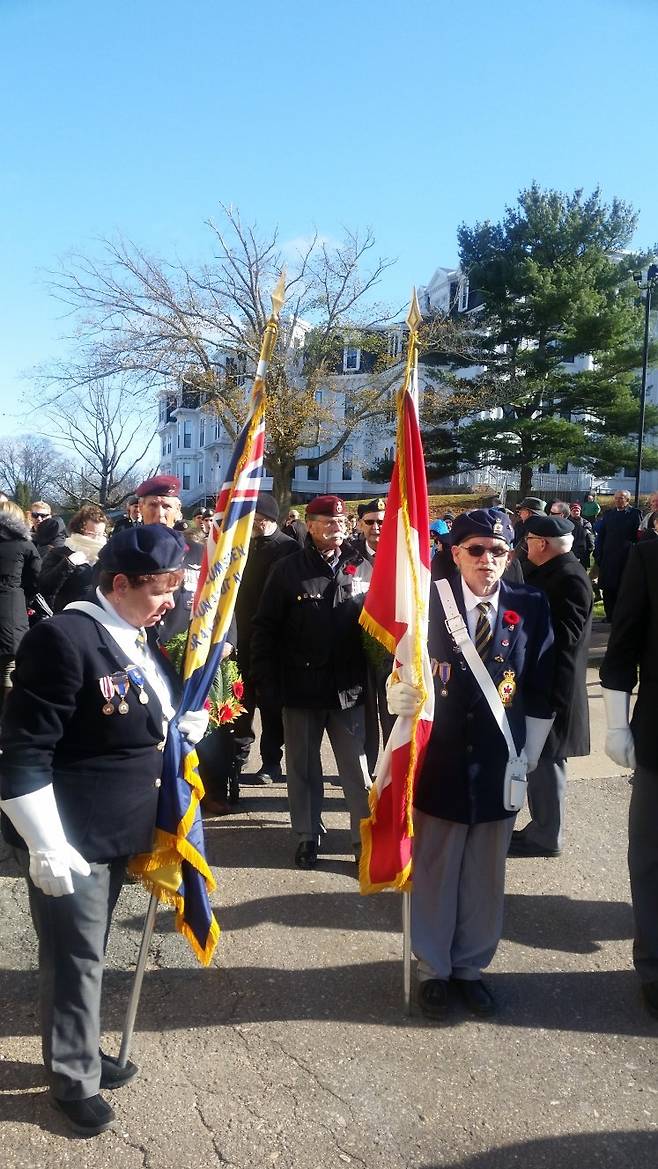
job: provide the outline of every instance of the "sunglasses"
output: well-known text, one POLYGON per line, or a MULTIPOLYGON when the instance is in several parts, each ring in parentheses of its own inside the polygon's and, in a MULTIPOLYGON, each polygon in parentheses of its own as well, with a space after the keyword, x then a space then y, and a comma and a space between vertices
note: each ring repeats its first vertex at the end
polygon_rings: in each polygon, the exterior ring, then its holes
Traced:
POLYGON ((376 524, 381 527, 384 521, 379 519, 362 519, 362 523, 367 526, 372 526, 376 524))
POLYGON ((50 513, 43 513, 31 512, 31 517, 34 519, 41 519, 50 518, 50 513))
POLYGON ((486 554, 490 554, 497 559, 507 555, 510 550, 506 547, 497 546, 490 548, 480 544, 471 544, 462 546, 464 551, 473 558, 479 558, 486 554))

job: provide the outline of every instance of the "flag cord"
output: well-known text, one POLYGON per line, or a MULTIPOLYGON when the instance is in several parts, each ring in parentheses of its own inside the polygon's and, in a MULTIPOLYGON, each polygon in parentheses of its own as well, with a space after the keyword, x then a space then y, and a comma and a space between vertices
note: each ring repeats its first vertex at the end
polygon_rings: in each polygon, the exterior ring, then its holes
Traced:
POLYGON ((145 920, 133 982, 126 1013, 118 1061, 118 1067, 125 1067, 130 1053, 136 1017, 151 939, 154 931, 158 902, 156 895, 152 893, 145 920))

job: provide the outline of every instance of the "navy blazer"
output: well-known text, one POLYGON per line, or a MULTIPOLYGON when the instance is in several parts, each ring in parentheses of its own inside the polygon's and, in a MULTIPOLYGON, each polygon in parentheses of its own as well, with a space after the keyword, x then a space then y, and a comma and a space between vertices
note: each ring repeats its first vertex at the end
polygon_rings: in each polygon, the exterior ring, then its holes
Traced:
MULTIPOLYGON (((36 625, 24 638, 17 654, 13 684, 2 713, 0 788, 2 798, 9 799, 52 783, 66 838, 90 863, 146 851, 151 847, 163 759, 162 710, 156 695, 147 684, 148 704, 139 703, 137 687, 131 685, 127 694, 128 714, 103 715, 105 701, 98 680, 126 667, 129 661, 105 629, 85 612, 66 611, 36 625)), ((164 656, 161 664, 170 684, 174 706, 180 695, 180 681, 164 656)), ((25 846, 6 817, 2 817, 2 831, 9 843, 25 846)))
MULTIPOLYGON (((431 586, 428 645, 430 656, 437 665, 435 677, 435 717, 414 800, 415 807, 429 815, 468 824, 498 820, 515 814, 506 811, 503 804, 503 783, 508 756, 507 745, 484 696, 471 671, 446 628, 445 616, 435 582, 431 586), (450 679, 442 685, 438 662, 450 667, 450 679)), ((552 717, 550 698, 553 667, 553 636, 546 596, 534 588, 501 580, 498 609, 487 669, 497 687, 507 670, 513 672, 516 691, 506 714, 516 746, 519 752, 525 743, 525 716, 552 717), (521 619, 514 626, 504 621, 505 612, 512 611, 521 619)), ((459 611, 467 622, 460 576, 450 583, 459 611)))

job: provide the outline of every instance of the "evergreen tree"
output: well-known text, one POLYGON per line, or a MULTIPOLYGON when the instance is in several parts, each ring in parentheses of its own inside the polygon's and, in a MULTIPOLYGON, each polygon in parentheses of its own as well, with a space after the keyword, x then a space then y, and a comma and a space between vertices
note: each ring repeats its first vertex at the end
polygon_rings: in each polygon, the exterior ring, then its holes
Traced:
MULTIPOLYGON (((535 184, 519 195, 517 206, 508 208, 501 223, 480 223, 459 228, 460 264, 482 309, 472 314, 473 364, 482 368, 473 378, 454 371, 447 378, 455 404, 475 396, 488 402, 487 417, 478 416, 456 432, 461 464, 520 472, 520 492, 530 494, 533 469, 550 462, 562 469, 571 463, 599 475, 612 474, 621 466, 634 464, 639 420, 638 395, 642 315, 631 273, 638 258, 624 253, 635 229, 636 215, 628 205, 616 199, 605 206, 598 190, 586 198, 580 189, 570 195, 541 189, 535 184)), ((658 427, 658 409, 647 409, 646 434, 658 427)), ((649 447, 642 458, 644 468, 658 466, 657 454, 649 447)), ((427 442, 428 461, 433 462, 437 440, 427 442)))

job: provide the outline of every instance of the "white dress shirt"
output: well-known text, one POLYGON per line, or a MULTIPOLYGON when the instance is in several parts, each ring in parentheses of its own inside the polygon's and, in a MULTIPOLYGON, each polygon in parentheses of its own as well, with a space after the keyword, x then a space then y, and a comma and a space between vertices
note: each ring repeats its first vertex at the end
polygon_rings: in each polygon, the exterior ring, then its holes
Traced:
POLYGON ((462 577, 461 582, 466 612, 466 619, 469 636, 475 643, 475 638, 477 623, 480 616, 480 610, 476 607, 481 603, 485 602, 489 605, 488 618, 492 632, 495 627, 499 602, 499 583, 494 593, 488 596, 476 596, 462 577))

